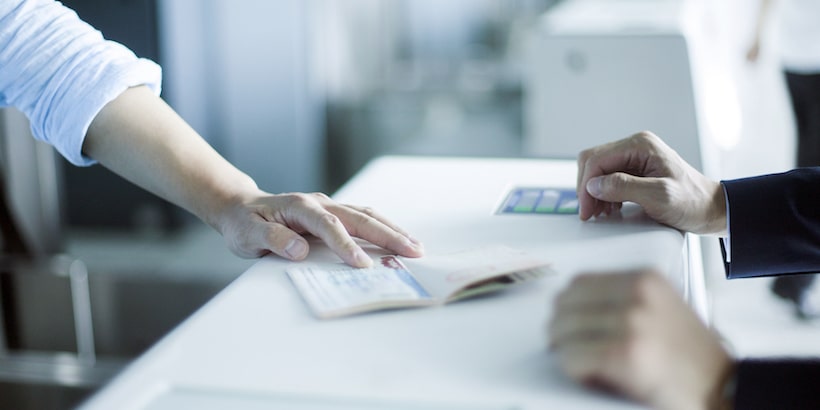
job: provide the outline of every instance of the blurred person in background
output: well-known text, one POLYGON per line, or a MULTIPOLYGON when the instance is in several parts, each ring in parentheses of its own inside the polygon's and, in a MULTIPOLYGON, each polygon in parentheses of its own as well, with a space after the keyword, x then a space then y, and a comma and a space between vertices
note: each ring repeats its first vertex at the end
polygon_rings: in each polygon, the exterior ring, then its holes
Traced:
MULTIPOLYGON (((784 75, 789 94, 797 131, 797 167, 820 166, 820 1, 812 0, 761 0, 760 8, 753 40, 747 54, 747 61, 754 63, 759 58, 764 30, 772 12, 773 5, 779 1, 776 49, 784 75)), ((820 317, 820 303, 811 297, 810 291, 815 280, 815 275, 779 276, 773 281, 772 290, 776 295, 793 303, 797 317, 807 319, 820 317)))

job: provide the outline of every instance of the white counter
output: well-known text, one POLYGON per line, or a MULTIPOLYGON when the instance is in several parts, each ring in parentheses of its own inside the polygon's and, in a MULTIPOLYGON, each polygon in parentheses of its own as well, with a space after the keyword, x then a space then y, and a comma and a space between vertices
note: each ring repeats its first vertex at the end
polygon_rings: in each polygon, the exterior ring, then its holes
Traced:
MULTIPOLYGON (((583 223, 574 215, 493 215, 498 204, 510 186, 575 187, 576 166, 573 161, 384 157, 371 163, 333 197, 341 202, 371 206, 422 240, 429 255, 496 243, 540 253, 553 260, 557 275, 504 292, 438 307, 386 311, 324 321, 314 318, 282 270, 289 262, 275 257, 265 257, 140 358, 83 406, 90 409, 182 409, 451 409, 633 408, 634 404, 578 387, 563 376, 545 348, 544 326, 553 296, 576 271, 654 266, 663 270, 699 310, 704 291, 698 268, 689 273, 685 235, 648 220, 637 207, 626 207, 622 217, 583 223)), ((336 259, 322 244, 311 241, 311 260, 336 259)))

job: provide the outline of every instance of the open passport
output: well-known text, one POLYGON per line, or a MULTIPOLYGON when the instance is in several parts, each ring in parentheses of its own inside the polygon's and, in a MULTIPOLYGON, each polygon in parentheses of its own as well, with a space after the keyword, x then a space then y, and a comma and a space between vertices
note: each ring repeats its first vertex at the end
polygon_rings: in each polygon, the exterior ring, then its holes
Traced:
POLYGON ((503 246, 491 246, 448 254, 429 256, 417 259, 383 255, 372 267, 360 269, 334 263, 314 264, 292 264, 285 271, 315 315, 324 319, 383 309, 438 305, 476 295, 499 290, 512 285, 537 279, 552 273, 550 263, 526 252, 503 246))

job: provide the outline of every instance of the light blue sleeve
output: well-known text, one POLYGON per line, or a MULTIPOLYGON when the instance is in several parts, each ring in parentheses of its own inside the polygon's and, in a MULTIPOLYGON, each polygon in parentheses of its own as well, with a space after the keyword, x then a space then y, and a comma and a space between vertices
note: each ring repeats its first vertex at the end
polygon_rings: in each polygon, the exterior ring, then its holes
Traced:
POLYGON ((152 61, 138 58, 128 49, 121 44, 105 40, 100 32, 84 22, 71 10, 52 0, 1 0, 0 5, 0 104, 14 106, 26 114, 30 121, 33 136, 51 144, 67 159, 75 165, 91 165, 94 160, 82 154, 82 145, 90 123, 104 106, 128 88, 139 85, 147 85, 159 96, 161 84, 161 68, 152 61))

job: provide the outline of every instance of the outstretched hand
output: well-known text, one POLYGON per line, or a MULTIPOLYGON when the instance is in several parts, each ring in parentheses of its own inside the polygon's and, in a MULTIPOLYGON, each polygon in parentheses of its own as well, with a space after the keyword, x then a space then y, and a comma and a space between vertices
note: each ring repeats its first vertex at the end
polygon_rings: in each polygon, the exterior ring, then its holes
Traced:
POLYGON ((227 161, 210 146, 163 101, 144 86, 128 89, 104 107, 92 122, 83 145, 83 152, 132 182, 188 210, 221 233, 232 251, 241 257, 257 257, 271 253, 293 260, 302 260, 307 256, 309 246, 303 235, 311 234, 321 239, 348 264, 357 267, 368 267, 373 263, 352 237, 363 239, 404 256, 417 257, 423 254, 422 245, 389 221, 368 208, 339 204, 323 194, 288 193, 272 194, 259 190, 255 182, 227 161))
POLYGON ((584 220, 617 211, 625 201, 639 203, 650 217, 661 223, 686 231, 702 234, 721 233, 726 230, 725 201, 724 193, 720 183, 710 180, 687 163, 658 137, 648 132, 641 132, 628 138, 589 149, 579 154, 577 190, 580 218, 584 220))
POLYGON ((311 234, 321 239, 348 264, 355 267, 369 267, 373 261, 352 238, 357 237, 404 256, 413 257, 423 256, 423 249, 420 243, 398 227, 370 208, 339 204, 326 195, 319 193, 291 193, 274 195, 260 192, 257 196, 241 202, 227 210, 218 227, 231 250, 241 257, 258 257, 270 252, 291 260, 302 260, 308 255, 309 246, 303 235, 311 234))

